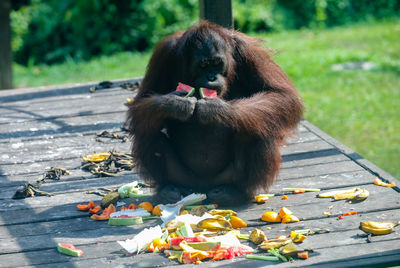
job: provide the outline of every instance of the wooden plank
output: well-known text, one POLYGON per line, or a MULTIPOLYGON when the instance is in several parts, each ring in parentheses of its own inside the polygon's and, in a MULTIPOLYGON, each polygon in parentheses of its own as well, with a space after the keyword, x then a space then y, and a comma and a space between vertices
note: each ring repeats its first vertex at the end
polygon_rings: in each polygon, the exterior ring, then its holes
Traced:
POLYGON ((360 170, 358 171, 329 174, 320 175, 305 177, 303 177, 287 180, 284 178, 278 178, 274 183, 271 188, 271 192, 275 193, 281 191, 282 188, 311 188, 328 189, 332 189, 350 187, 359 186, 368 184, 372 184, 375 177, 374 175, 364 170, 360 170))
POLYGON ((280 170, 278 177, 278 180, 283 179, 287 180, 300 178, 303 177, 309 177, 313 176, 314 177, 332 174, 337 174, 363 170, 363 168, 356 164, 352 161, 343 161, 339 162, 318 164, 309 166, 291 167, 280 170))

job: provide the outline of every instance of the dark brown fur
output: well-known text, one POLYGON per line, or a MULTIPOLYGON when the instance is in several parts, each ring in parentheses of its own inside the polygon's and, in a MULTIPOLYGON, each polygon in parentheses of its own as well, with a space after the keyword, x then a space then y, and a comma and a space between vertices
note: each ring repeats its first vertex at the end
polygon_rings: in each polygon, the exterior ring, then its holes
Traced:
POLYGON ((235 191, 227 191, 227 195, 238 195, 222 198, 221 203, 231 203, 240 202, 253 196, 259 187, 267 191, 277 175, 281 159, 278 148, 296 127, 301 117, 303 106, 299 95, 289 79, 277 64, 272 61, 265 48, 261 46, 259 40, 252 38, 241 33, 229 30, 207 22, 202 22, 184 32, 180 32, 164 39, 156 46, 138 93, 133 104, 129 107, 130 132, 134 139, 132 153, 137 160, 140 174, 158 185, 158 193, 162 195, 162 189, 170 184, 183 187, 190 191, 211 193, 215 187, 233 187, 235 191), (224 86, 219 89, 218 98, 195 100, 171 95, 179 82, 189 82, 184 70, 188 65, 189 51, 197 40, 213 42, 224 49, 229 64, 224 86), (223 170, 216 164, 207 164, 206 161, 220 161, 224 166, 223 170), (168 135, 161 133, 165 127, 168 135), (199 139, 193 142, 190 137, 199 139), (204 173, 201 169, 204 162, 204 173))

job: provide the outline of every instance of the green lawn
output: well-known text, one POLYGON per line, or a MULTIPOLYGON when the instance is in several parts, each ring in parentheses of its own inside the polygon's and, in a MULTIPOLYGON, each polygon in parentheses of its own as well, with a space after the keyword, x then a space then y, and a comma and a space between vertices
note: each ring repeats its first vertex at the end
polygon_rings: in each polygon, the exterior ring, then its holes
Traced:
MULTIPOLYGON (((400 21, 390 21, 371 24, 364 24, 337 28, 321 31, 298 31, 261 35, 260 37, 265 38, 269 47, 275 49, 274 58, 291 77, 304 99, 306 107, 305 118, 332 136, 396 177, 400 179, 400 21), (375 64, 376 68, 370 71, 360 70, 332 71, 331 65, 351 61, 368 61, 375 64)), ((53 66, 32 66, 28 68, 14 65, 15 83, 17 87, 22 87, 93 81, 142 76, 150 53, 141 54, 135 53, 121 53, 110 57, 100 57, 89 62, 77 63, 71 61, 64 64, 53 66)))

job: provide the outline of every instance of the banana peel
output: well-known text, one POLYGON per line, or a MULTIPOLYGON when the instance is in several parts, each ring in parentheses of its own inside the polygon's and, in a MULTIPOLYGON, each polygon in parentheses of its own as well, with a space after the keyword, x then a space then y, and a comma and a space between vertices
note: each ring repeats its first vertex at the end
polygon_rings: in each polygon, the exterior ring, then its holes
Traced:
POLYGON ((336 194, 333 196, 334 200, 349 200, 360 201, 364 200, 369 197, 369 193, 366 189, 356 188, 356 189, 354 192, 350 193, 346 193, 336 194))
POLYGON ((290 238, 287 238, 283 239, 272 239, 263 241, 258 247, 264 250, 267 250, 275 248, 279 248, 284 246, 292 242, 292 239, 290 238))
POLYGON ((327 192, 318 194, 317 197, 322 198, 332 198, 335 200, 345 200, 360 201, 364 200, 369 197, 369 191, 356 187, 355 188, 344 190, 340 190, 327 192))
POLYGON ((360 223, 360 229, 366 233, 376 235, 385 235, 390 233, 393 232, 395 227, 399 225, 400 225, 400 221, 396 224, 395 224, 391 222, 382 222, 368 221, 364 221, 360 223))

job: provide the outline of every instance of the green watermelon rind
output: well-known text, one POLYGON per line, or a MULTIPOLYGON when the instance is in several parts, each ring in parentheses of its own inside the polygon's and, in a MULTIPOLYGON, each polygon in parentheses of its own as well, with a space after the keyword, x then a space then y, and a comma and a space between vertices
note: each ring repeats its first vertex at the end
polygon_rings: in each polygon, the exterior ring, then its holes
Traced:
POLYGON ((190 97, 194 95, 195 93, 195 88, 193 88, 184 96, 186 97, 190 97))
POLYGON ((58 252, 71 256, 78 257, 83 255, 83 251, 78 249, 72 249, 64 246, 64 245, 73 246, 72 244, 59 243, 58 242, 57 247, 58 252))
POLYGON ((119 226, 124 226, 142 224, 143 222, 143 221, 142 217, 123 218, 114 218, 110 217, 108 221, 108 225, 119 226))

